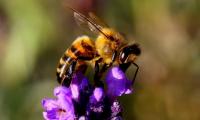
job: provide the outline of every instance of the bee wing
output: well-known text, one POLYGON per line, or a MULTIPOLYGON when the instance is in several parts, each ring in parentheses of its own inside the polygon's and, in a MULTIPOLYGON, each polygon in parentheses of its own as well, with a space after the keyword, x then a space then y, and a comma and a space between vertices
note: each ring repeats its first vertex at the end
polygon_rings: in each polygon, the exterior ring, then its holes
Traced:
POLYGON ((97 34, 101 33, 102 34, 106 37, 108 38, 105 33, 102 32, 102 29, 103 27, 95 22, 93 19, 94 18, 89 18, 73 9, 72 9, 74 12, 74 16, 76 23, 80 26, 84 27, 85 28, 89 28, 89 30, 97 34))
POLYGON ((82 14, 75 11, 74 13, 74 17, 76 22, 79 26, 88 27, 89 29, 90 30, 95 33, 103 32, 100 30, 103 28, 101 26, 96 24, 93 22, 88 18, 82 14))
POLYGON ((91 20, 95 22, 93 23, 95 23, 105 28, 106 26, 108 29, 109 26, 101 19, 95 14, 93 12, 89 12, 89 14, 88 14, 91 20))
POLYGON ((80 26, 84 28, 89 28, 89 30, 95 33, 99 33, 99 27, 97 26, 95 26, 84 16, 83 15, 76 12, 74 12, 74 16, 76 23, 80 26))

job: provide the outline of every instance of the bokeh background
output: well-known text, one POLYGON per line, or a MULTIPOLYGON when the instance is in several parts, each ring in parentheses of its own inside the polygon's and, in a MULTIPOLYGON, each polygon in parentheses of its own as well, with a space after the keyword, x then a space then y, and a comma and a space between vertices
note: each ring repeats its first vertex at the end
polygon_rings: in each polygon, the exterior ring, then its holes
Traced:
POLYGON ((62 54, 76 37, 83 34, 82 30, 75 24, 72 14, 66 7, 66 4, 70 5, 83 13, 93 11, 111 26, 121 32, 125 33, 129 41, 135 40, 141 45, 142 53, 135 63, 139 63, 140 69, 134 86, 135 92, 134 94, 121 97, 120 100, 124 108, 124 120, 200 120, 200 0, 104 0, 15 0, 11 1, 7 0, 1 0, 0 3, 0 120, 42 120, 42 114, 41 99, 44 97, 52 97, 54 87, 58 85, 56 81, 55 71, 58 62, 62 54))

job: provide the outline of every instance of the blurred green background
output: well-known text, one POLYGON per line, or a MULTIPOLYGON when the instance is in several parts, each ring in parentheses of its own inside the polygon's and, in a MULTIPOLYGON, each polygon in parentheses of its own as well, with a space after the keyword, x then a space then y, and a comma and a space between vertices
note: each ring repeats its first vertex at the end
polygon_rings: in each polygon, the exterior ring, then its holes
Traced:
POLYGON ((141 45, 142 53, 136 62, 140 65, 140 69, 134 86, 135 94, 124 96, 120 99, 124 108, 124 120, 200 120, 200 0, 104 0, 15 0, 11 1, 7 0, 1 0, 0 3, 0 120, 42 120, 42 114, 41 99, 44 97, 52 97, 53 89, 57 85, 55 73, 57 64, 61 56, 74 39, 83 33, 79 27, 75 24, 71 12, 65 8, 65 4, 68 4, 80 11, 84 13, 91 11, 95 12, 101 18, 114 28, 126 34, 128 40, 135 40, 141 45))

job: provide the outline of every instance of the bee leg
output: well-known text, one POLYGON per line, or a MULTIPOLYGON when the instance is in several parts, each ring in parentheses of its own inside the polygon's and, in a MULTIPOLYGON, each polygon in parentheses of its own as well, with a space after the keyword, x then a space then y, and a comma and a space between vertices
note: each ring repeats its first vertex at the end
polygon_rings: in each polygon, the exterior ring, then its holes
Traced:
POLYGON ((134 84, 137 73, 138 73, 139 67, 136 63, 132 63, 135 67, 136 65, 136 70, 134 76, 132 80, 132 86, 134 84))
POLYGON ((62 77, 59 76, 61 75, 57 72, 56 74, 58 83, 60 84, 62 80, 62 77))
POLYGON ((100 81, 101 82, 100 85, 102 83, 101 80, 100 80, 104 72, 110 67, 111 67, 115 60, 117 56, 117 51, 114 51, 112 55, 112 62, 109 64, 104 63, 100 71, 99 70, 99 64, 97 64, 101 61, 96 61, 95 64, 95 74, 94 79, 96 83, 96 81, 99 82, 100 81))
POLYGON ((86 65, 88 64, 83 61, 79 61, 76 66, 76 71, 79 71, 83 74, 85 74, 86 71, 88 66, 86 65))
POLYGON ((77 61, 76 59, 76 61, 72 61, 67 71, 66 72, 64 77, 61 82, 61 85, 63 85, 67 87, 69 87, 70 84, 73 76, 73 72, 74 73, 77 61))
POLYGON ((117 51, 114 51, 112 55, 112 64, 114 62, 117 56, 117 51))
POLYGON ((104 73, 109 67, 111 67, 115 60, 117 56, 117 51, 114 51, 112 55, 112 60, 111 58, 112 62, 109 64, 104 63, 101 69, 100 73, 104 73))
MULTIPOLYGON (((128 69, 131 64, 131 62, 127 63, 124 63, 119 65, 120 69, 125 73, 127 69, 128 69)), ((133 85, 137 74, 139 69, 139 67, 136 63, 132 63, 135 67, 136 65, 136 70, 133 78, 131 82, 132 84, 133 85)))
POLYGON ((101 69, 100 74, 102 74, 110 67, 111 67, 115 60, 117 56, 117 51, 114 51, 112 55, 112 60, 111 58, 112 62, 109 64, 104 63, 102 68, 101 69))
POLYGON ((117 51, 114 51, 112 55, 112 59, 111 57, 112 62, 111 63, 107 65, 108 64, 104 64, 105 66, 104 67, 105 71, 110 67, 112 66, 117 56, 117 51))
POLYGON ((102 75, 99 71, 99 62, 101 61, 98 60, 96 61, 95 62, 95 70, 94 81, 94 85, 97 87, 104 87, 102 80, 101 82, 101 77, 102 75))
POLYGON ((99 69, 99 65, 98 61, 95 61, 95 69, 94 80, 97 80, 98 79, 99 69))
POLYGON ((127 69, 128 69, 131 64, 130 62, 128 63, 124 63, 119 65, 120 69, 125 73, 127 69))

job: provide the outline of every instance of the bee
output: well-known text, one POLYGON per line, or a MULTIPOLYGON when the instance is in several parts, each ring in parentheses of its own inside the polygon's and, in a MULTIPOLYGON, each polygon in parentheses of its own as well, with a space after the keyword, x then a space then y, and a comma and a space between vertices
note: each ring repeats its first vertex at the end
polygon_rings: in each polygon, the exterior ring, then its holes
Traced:
POLYGON ((82 37, 78 37, 72 44, 72 46, 67 49, 65 53, 61 59, 57 68, 57 74, 58 82, 67 86, 70 84, 74 71, 78 71, 80 69, 87 68, 82 66, 87 66, 85 61, 90 61, 89 63, 93 66, 95 71, 94 80, 95 85, 98 86, 102 85, 102 83, 100 79, 103 74, 107 69, 113 65, 119 65, 120 68, 125 72, 132 63, 136 67, 136 71, 133 78, 132 82, 134 83, 139 67, 135 62, 135 59, 140 55, 141 51, 139 46, 136 42, 131 44, 126 41, 123 35, 111 28, 100 20, 97 16, 91 13, 90 12, 88 17, 77 11, 72 8, 69 8, 73 10, 75 21, 76 21, 78 25, 85 27, 94 33, 98 35, 94 42, 93 40, 86 36, 82 37), (101 70, 100 68, 101 65, 101 70))

